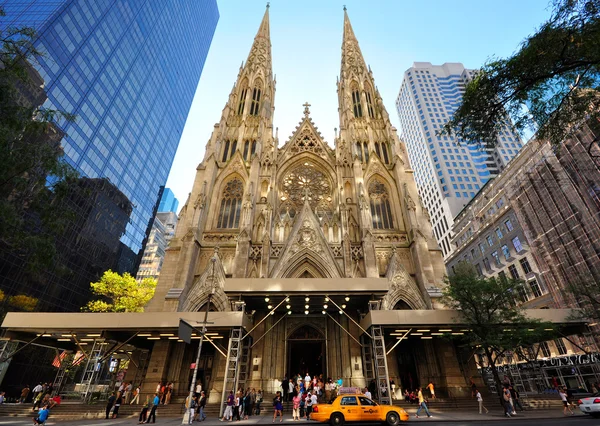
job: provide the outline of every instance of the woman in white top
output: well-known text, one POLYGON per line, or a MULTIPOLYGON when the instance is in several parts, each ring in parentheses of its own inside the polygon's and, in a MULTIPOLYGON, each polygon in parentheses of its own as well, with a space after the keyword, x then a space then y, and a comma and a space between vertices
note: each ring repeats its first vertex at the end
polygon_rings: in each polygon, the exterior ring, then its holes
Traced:
POLYGON ((478 400, 479 410, 479 414, 482 414, 482 408, 485 409, 487 415, 489 412, 489 411, 483 404, 483 399, 480 392, 476 389, 475 388, 476 398, 477 402, 478 400))
POLYGON ((559 390, 559 394, 563 403, 564 409, 563 407, 563 411, 564 415, 567 415, 567 410, 569 411, 571 415, 575 415, 574 414, 567 399, 567 395, 565 390, 564 388, 560 388, 559 390))

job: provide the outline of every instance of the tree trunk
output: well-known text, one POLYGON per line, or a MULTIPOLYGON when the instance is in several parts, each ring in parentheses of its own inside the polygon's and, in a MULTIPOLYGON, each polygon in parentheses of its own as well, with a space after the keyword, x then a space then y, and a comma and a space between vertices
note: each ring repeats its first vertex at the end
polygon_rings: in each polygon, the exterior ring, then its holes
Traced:
POLYGON ((504 408, 504 403, 502 391, 502 383, 500 379, 495 365, 495 361, 493 358, 493 354, 487 346, 484 350, 488 361, 488 365, 491 369, 492 373, 496 386, 500 404, 504 408))

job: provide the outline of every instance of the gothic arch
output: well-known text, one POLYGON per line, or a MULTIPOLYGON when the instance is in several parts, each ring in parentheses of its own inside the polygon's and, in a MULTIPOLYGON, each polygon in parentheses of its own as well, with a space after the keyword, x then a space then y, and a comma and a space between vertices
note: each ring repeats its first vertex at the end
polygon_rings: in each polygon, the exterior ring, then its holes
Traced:
POLYGON ((337 184, 337 175, 330 162, 325 161, 322 157, 310 152, 304 152, 300 154, 289 158, 284 163, 280 165, 277 182, 290 171, 308 161, 313 163, 318 166, 320 170, 327 174, 334 189, 337 184))
POLYGON ((335 264, 331 264, 315 254, 312 250, 306 249, 295 254, 293 258, 289 260, 283 268, 274 275, 274 278, 297 278, 303 273, 307 271, 316 278, 341 278, 338 270, 335 264))
POLYGON ((394 218, 395 214, 392 212, 393 198, 389 186, 380 179, 374 177, 368 182, 367 189, 370 202, 370 206, 373 224, 373 229, 393 229, 398 220, 394 218))
POLYGON ((245 190, 245 182, 242 177, 237 174, 231 174, 221 184, 216 192, 215 217, 216 221, 214 226, 218 229, 239 229, 242 212, 242 203, 245 190))
POLYGON ((311 324, 300 324, 290 331, 287 337, 287 340, 295 340, 318 339, 325 339, 324 334, 316 327, 311 324))
POLYGON ((401 262, 394 248, 388 265, 388 269, 386 274, 389 284, 389 289, 383 300, 384 309, 390 310, 395 309, 398 304, 402 302, 406 303, 412 310, 428 309, 429 301, 422 295, 418 285, 401 263, 401 262))
POLYGON ((212 292, 211 303, 217 311, 230 311, 228 298, 223 289, 223 285, 225 280, 225 272, 221 260, 216 251, 202 273, 187 290, 181 293, 178 312, 198 312, 208 301, 209 296, 212 292))

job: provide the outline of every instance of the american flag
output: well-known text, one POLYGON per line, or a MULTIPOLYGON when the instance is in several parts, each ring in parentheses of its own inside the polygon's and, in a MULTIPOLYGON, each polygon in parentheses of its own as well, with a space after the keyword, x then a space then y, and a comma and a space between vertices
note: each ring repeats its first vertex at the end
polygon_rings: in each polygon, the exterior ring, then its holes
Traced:
POLYGON ((72 366, 76 366, 80 364, 83 360, 85 356, 83 352, 81 351, 77 351, 74 357, 72 364, 72 366))
POLYGON ((60 368, 61 364, 67 353, 65 352, 67 351, 62 351, 61 353, 56 355, 52 363, 53 366, 57 368, 60 368))

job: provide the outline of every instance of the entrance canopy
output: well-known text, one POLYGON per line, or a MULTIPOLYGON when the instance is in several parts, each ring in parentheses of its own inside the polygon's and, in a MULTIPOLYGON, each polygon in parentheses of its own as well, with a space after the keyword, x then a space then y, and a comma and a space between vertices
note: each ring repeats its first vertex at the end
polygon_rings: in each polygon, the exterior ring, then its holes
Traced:
MULTIPOLYGON (((390 335, 408 333, 406 337, 425 339, 440 336, 446 333, 459 334, 468 331, 459 311, 451 310, 372 310, 361 320, 360 324, 363 329, 367 330, 372 326, 380 326, 393 331, 390 335)), ((568 309, 529 309, 524 311, 528 318, 537 319, 550 322, 561 326, 561 330, 564 335, 580 333, 585 325, 585 321, 572 318, 574 310, 568 309)))
MULTIPOLYGON (((75 350, 95 340, 104 339, 130 343, 139 348, 150 348, 153 342, 159 340, 178 340, 177 334, 180 318, 194 325, 201 323, 204 319, 205 312, 155 312, 133 313, 20 313, 8 312, 1 326, 5 330, 4 338, 9 340, 29 342, 35 339, 35 344, 67 350, 75 350)), ((234 327, 242 327, 248 329, 251 325, 250 319, 242 312, 209 312, 207 329, 212 340, 227 339, 229 330, 234 327)), ((196 335, 192 339, 200 337, 196 335)))

